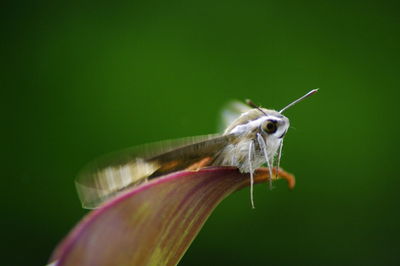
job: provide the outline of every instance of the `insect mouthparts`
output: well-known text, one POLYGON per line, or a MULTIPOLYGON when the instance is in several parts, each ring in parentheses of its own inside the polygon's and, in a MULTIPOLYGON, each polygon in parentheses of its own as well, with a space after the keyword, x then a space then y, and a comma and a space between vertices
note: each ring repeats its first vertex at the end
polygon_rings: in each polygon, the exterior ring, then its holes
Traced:
POLYGON ((281 139, 286 135, 287 131, 285 130, 281 136, 277 138, 281 139))

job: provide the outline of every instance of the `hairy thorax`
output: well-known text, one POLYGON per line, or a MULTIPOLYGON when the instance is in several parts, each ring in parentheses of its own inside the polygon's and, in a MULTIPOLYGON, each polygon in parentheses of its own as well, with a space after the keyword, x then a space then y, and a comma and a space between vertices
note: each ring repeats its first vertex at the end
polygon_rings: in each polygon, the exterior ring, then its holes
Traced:
POLYGON ((276 155, 282 141, 280 136, 283 136, 287 129, 289 120, 277 112, 272 110, 263 109, 262 111, 255 109, 243 114, 230 125, 223 134, 231 136, 229 144, 222 149, 215 164, 234 166, 244 173, 253 173, 255 169, 261 167, 265 162, 272 166, 274 157, 276 155), (262 130, 262 124, 268 121, 274 121, 280 126, 274 134, 268 134, 262 130))

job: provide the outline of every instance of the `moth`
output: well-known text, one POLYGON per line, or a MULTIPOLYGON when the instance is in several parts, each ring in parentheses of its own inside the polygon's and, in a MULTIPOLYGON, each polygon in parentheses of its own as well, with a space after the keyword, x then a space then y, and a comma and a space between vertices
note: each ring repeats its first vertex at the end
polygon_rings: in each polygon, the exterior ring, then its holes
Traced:
POLYGON ((227 126, 222 134, 187 138, 150 144, 137 148, 128 149, 102 157, 88 164, 79 174, 75 182, 79 197, 84 208, 92 209, 97 207, 102 203, 127 189, 152 179, 180 170, 194 170, 209 166, 232 166, 237 167, 241 173, 249 173, 250 179, 250 201, 254 209, 253 188, 254 182, 253 178, 254 170, 265 164, 267 165, 272 176, 272 166, 279 168, 284 138, 290 126, 288 118, 281 113, 319 90, 315 89, 294 101, 279 111, 262 108, 249 101, 245 104, 234 102, 224 113, 224 119, 227 126))

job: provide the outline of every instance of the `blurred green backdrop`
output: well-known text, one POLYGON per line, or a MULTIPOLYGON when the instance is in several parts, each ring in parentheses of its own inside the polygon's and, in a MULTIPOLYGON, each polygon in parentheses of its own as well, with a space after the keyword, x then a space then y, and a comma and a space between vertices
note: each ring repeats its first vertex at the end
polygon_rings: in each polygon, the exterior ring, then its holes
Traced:
POLYGON ((399 134, 398 118, 400 41, 398 2, 390 1, 145 1, 129 3, 17 2, 1 5, 1 50, 2 146, 3 207, 1 216, 2 228, 2 264, 7 265, 44 265, 55 246, 84 215, 74 189, 74 177, 81 166, 98 155, 134 145, 160 140, 215 132, 220 107, 229 100, 250 98, 266 107, 278 109, 313 88, 321 88, 318 94, 286 112, 293 126, 286 137, 282 165, 287 170, 296 174, 298 187, 289 192, 284 182, 278 182, 272 191, 261 185, 255 189, 256 211, 250 208, 247 189, 234 194, 222 203, 211 216, 183 259, 181 265, 390 265, 400 264, 400 234, 398 154, 399 134))

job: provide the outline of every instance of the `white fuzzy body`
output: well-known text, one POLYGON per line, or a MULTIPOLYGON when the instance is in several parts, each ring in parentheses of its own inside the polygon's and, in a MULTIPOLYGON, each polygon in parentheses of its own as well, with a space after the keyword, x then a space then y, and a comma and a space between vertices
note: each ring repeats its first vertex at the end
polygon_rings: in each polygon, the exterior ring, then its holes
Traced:
POLYGON ((289 126, 289 120, 285 117, 277 112, 272 110, 263 109, 265 113, 253 109, 253 110, 243 114, 228 127, 224 134, 232 136, 233 141, 222 150, 218 160, 218 164, 238 167, 241 172, 246 173, 253 173, 253 171, 266 163, 272 166, 274 157, 278 152, 284 136, 289 126), (272 134, 268 134, 261 129, 262 124, 268 120, 272 120, 277 121, 278 125, 276 132, 272 134), (255 118, 253 112, 257 112, 255 118))
MULTIPOLYGON (((254 140, 243 140, 236 144, 231 144, 225 147, 222 152, 221 157, 222 158, 221 165, 225 165, 234 166, 238 168, 242 173, 247 173, 254 172, 255 169, 263 165, 266 161, 265 157, 262 151, 254 148, 254 140), (253 142, 253 148, 251 152, 252 156, 249 159, 249 154, 250 142, 253 142)), ((277 148, 275 150, 271 150, 269 154, 276 154, 277 148)), ((272 155, 269 159, 271 159, 272 155)))

